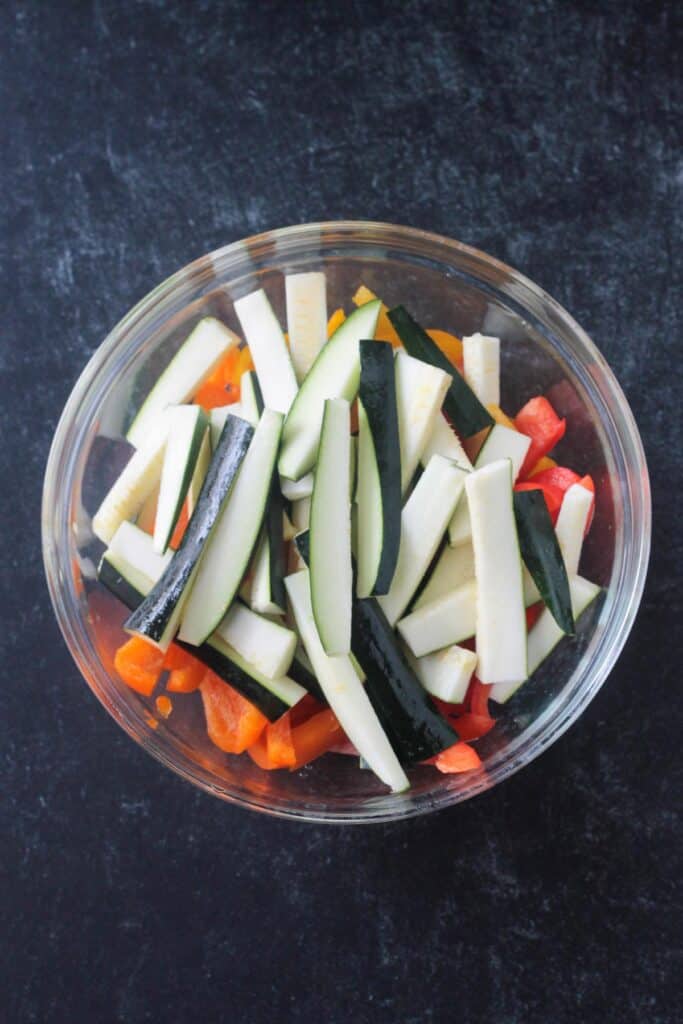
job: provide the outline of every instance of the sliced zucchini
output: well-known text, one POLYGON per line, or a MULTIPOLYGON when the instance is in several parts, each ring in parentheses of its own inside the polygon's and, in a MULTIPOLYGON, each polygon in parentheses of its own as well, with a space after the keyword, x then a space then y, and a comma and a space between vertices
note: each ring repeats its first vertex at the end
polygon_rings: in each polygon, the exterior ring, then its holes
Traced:
POLYGON ((330 655, 348 654, 350 650, 351 628, 351 600, 353 581, 351 554, 351 535, 349 482, 350 439, 350 407, 346 399, 327 399, 325 406, 310 514, 310 574, 312 607, 318 633, 326 653, 330 655))
POLYGON ((150 428, 149 434, 146 440, 134 453, 102 502, 92 521, 92 531, 103 543, 108 544, 123 521, 136 519, 148 498, 153 494, 160 482, 169 426, 169 417, 165 409, 150 428))
POLYGON ((422 453, 421 460, 423 466, 427 464, 432 455, 438 454, 451 460, 463 468, 472 471, 472 463, 464 450, 460 441, 443 414, 442 414, 436 417, 433 429, 422 453))
POLYGON ((567 573, 570 576, 577 575, 583 542, 588 525, 594 500, 593 493, 578 483, 568 488, 564 496, 555 528, 558 542, 562 552, 567 573))
POLYGON ((478 676, 484 683, 521 683, 527 676, 526 653, 526 621, 523 595, 522 564, 513 508, 512 471, 510 459, 503 459, 468 474, 465 484, 470 511, 477 589, 476 645, 478 656, 478 676))
POLYGON ((239 601, 235 601, 214 632, 267 678, 277 678, 286 675, 293 660, 297 639, 293 631, 254 612, 239 601))
POLYGON ((350 741, 371 766, 376 775, 396 793, 409 788, 409 782, 382 727, 365 690, 348 655, 331 657, 326 654, 316 627, 311 601, 309 572, 305 569, 286 578, 285 583, 297 628, 318 681, 326 698, 350 741))
POLYGON ((298 480, 312 468, 315 463, 322 424, 325 400, 331 398, 344 398, 351 402, 358 391, 360 372, 359 347, 360 338, 373 338, 381 303, 377 300, 356 309, 340 326, 322 349, 302 384, 288 415, 283 430, 283 440, 278 469, 281 475, 292 480, 298 480))
POLYGON ((401 463, 393 350, 390 344, 376 341, 360 340, 361 365, 358 448, 358 481, 356 498, 358 506, 357 595, 365 598, 372 593, 383 594, 388 593, 397 563, 401 532, 401 463))
POLYGON ((455 644, 419 658, 409 656, 409 661, 419 680, 430 695, 451 704, 463 702, 477 663, 477 654, 455 644))
POLYGON ((220 437, 228 415, 235 416, 246 420, 250 422, 248 417, 242 414, 241 403, 232 403, 232 404, 212 409, 209 414, 211 448, 212 452, 216 450, 220 437))
POLYGON ((401 515, 401 536, 398 560, 391 587, 387 595, 377 599, 390 624, 394 626, 405 610, 416 591, 434 556, 463 491, 463 486, 467 473, 448 460, 438 455, 433 456, 405 505, 401 515))
POLYGON ((159 493, 160 480, 159 482, 144 503, 135 520, 136 525, 142 530, 149 534, 153 534, 159 493))
POLYGON ((125 624, 127 631, 145 636, 163 649, 167 648, 175 633, 189 585, 205 548, 205 543, 219 516, 247 452, 254 433, 253 428, 243 420, 228 415, 216 452, 212 459, 197 506, 180 545, 163 574, 141 604, 129 617, 125 624))
POLYGON ((463 338, 463 353, 464 375, 466 381, 479 400, 484 406, 500 404, 500 341, 498 337, 488 336, 478 333, 463 338))
POLYGON ((422 657, 430 653, 458 643, 475 635, 477 622, 476 614, 477 584, 473 578, 462 583, 444 595, 437 597, 413 611, 398 622, 397 629, 416 657, 422 657))
POLYGON ((180 405, 169 408, 169 430, 163 464, 153 537, 155 550, 162 553, 166 550, 179 516, 194 474, 200 450, 207 431, 208 419, 200 405, 180 405))
POLYGON ((203 548, 196 575, 183 610, 179 639, 194 645, 202 643, 216 627, 227 611, 240 585, 262 524, 274 465, 281 434, 283 417, 281 413, 266 408, 253 434, 249 448, 228 499, 225 503, 203 548))
MULTIPOLYGON (((550 610, 546 608, 528 634, 527 649, 528 671, 531 676, 564 637, 564 633, 557 624, 550 610)), ((578 622, 579 618, 600 593, 601 588, 580 576, 572 576, 569 583, 571 596, 573 618, 578 622)), ((490 697, 498 703, 504 703, 518 690, 521 683, 508 682, 510 683, 498 683, 491 688, 490 697)))
POLYGON ((398 415, 398 428, 400 440, 401 490, 405 494, 440 416, 440 410, 449 387, 451 379, 448 373, 399 350, 395 357, 396 398, 398 415))
MULTIPOLYGON (((500 424, 496 423, 489 433, 476 458, 475 468, 480 469, 502 459, 508 459, 512 462, 513 482, 516 480, 532 440, 527 436, 500 424)), ((464 543, 471 538, 471 528, 468 503, 466 499, 460 503, 449 526, 449 543, 454 546, 464 543)))
POLYGON ((298 381, 303 381, 327 339, 326 277, 321 271, 285 275, 285 287, 288 331, 291 357, 298 381))
POLYGON ((274 600, 271 585, 271 560, 269 539, 265 529, 259 538, 251 566, 251 580, 248 591, 248 601, 251 608, 258 613, 265 615, 283 615, 285 610, 284 605, 277 604, 274 600))
POLYGON ((98 571, 98 577, 102 583, 130 608, 135 608, 139 604, 166 569, 172 557, 172 553, 159 554, 154 551, 152 537, 137 526, 129 522, 123 522, 118 528, 102 558, 98 571))
POLYGON ((297 393, 298 387, 288 348, 282 330, 263 289, 259 289, 234 302, 234 310, 239 320, 256 369, 265 407, 284 414, 288 412, 297 393))
POLYGON ((218 320, 210 317, 201 320, 175 354, 153 387, 130 426, 126 439, 137 448, 145 445, 147 437, 158 419, 160 412, 168 406, 187 402, 199 389, 228 351, 239 342, 239 338, 218 320))
POLYGON ((210 436, 210 427, 205 432, 198 454, 194 470, 187 493, 188 515, 190 518, 197 504, 208 470, 211 460, 211 456, 212 450, 210 436))
POLYGON ((314 476, 312 472, 306 474, 297 481, 291 481, 284 477, 280 476, 280 485, 282 494, 285 499, 293 503, 303 499, 310 498, 313 492, 313 488, 314 476))
POLYGON ((436 344, 402 306, 397 306, 388 312, 388 317, 409 354, 442 370, 450 376, 450 383, 444 402, 444 410, 460 436, 466 438, 475 434, 493 424, 493 418, 465 381, 443 354, 436 344))
POLYGON ((568 578, 561 550, 552 523, 543 493, 538 489, 513 493, 513 504, 519 542, 522 558, 538 589, 542 599, 565 634, 573 635, 574 627, 568 578))
POLYGON ((275 467, 272 474, 271 485, 265 515, 265 529, 268 540, 269 574, 269 585, 272 602, 277 606, 283 609, 286 605, 286 597, 283 580, 286 574, 285 540, 283 531, 284 519, 284 503, 279 486, 279 478, 275 467))
POLYGON ((457 587, 475 577, 474 564, 474 555, 470 542, 454 548, 449 546, 445 547, 426 585, 412 607, 416 610, 449 593, 457 587))
POLYGON ((264 401, 256 374, 252 371, 248 371, 242 374, 240 385, 240 402, 242 409, 241 416, 256 427, 264 408, 264 401))
POLYGON ((311 497, 304 498, 292 503, 291 509, 292 513, 292 521, 297 533, 309 529, 310 523, 311 497))

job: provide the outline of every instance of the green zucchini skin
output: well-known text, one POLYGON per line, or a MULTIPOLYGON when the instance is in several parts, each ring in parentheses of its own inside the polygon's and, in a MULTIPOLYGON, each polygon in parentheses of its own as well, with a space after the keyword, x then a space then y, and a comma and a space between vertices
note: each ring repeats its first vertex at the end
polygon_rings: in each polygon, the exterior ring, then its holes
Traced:
MULTIPOLYGON (((290 709, 288 705, 245 671, 222 652, 213 647, 209 641, 197 647, 175 640, 177 644, 227 682, 247 700, 260 710, 271 721, 275 721, 290 709)), ((134 610, 143 602, 144 596, 117 570, 103 557, 98 572, 99 582, 127 607, 134 610)), ((303 680, 297 679, 300 684, 307 688, 303 680)), ((304 666, 299 666, 305 672, 304 666)))
POLYGON ((397 563, 401 536, 401 466, 393 349, 390 343, 363 339, 360 343, 361 374, 359 396, 366 414, 373 440, 381 490, 383 533, 381 554, 373 593, 381 595, 388 593, 397 563))
POLYGON ((255 429, 239 417, 228 415, 195 508, 181 543, 166 570, 147 596, 125 621, 124 628, 158 642, 161 638, 181 598, 201 554, 205 542, 219 514, 223 502, 230 490, 249 446, 255 429))
POLYGON ((283 531, 284 500, 281 493, 277 468, 274 467, 265 516, 265 527, 269 544, 269 568, 271 599, 275 605, 285 610, 287 599, 284 584, 284 577, 286 573, 286 564, 283 531))
POLYGON ((439 348, 424 330, 412 317, 401 304, 388 311, 388 316, 408 353, 416 358, 442 369, 452 377, 452 381, 443 404, 444 411, 461 437, 467 438, 494 424, 493 418, 457 370, 443 354, 439 348))
POLYGON ((303 687, 323 705, 327 706, 328 702, 316 677, 304 664, 295 657, 287 673, 289 677, 303 687))
MULTIPOLYGON (((441 715, 410 666, 397 643, 395 635, 375 598, 358 599, 354 594, 352 608, 352 651, 366 675, 365 687, 373 707, 401 763, 409 765, 428 759, 455 744, 459 737, 453 728, 441 715)), ((309 552, 308 531, 296 536, 296 544, 303 560, 308 564, 309 552)))
POLYGON ((569 584, 563 557, 541 489, 513 492, 514 510, 521 555, 537 587, 543 601, 564 633, 568 635, 576 635, 569 584))

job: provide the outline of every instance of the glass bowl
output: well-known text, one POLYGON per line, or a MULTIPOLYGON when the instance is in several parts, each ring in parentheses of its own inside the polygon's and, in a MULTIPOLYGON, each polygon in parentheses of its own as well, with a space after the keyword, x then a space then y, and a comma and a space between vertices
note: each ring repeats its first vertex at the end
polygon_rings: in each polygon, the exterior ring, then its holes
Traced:
POLYGON ((634 418, 615 377, 589 337, 560 305, 527 279, 495 259, 450 239, 404 227, 368 222, 333 222, 278 229, 226 246, 191 263, 156 288, 127 314, 100 346, 77 381, 57 427, 46 470, 42 515, 43 553, 50 593, 63 636, 88 685, 118 723, 153 756, 194 784, 234 804, 299 820, 358 823, 398 819, 447 807, 494 786, 539 755, 576 720, 609 675, 631 629, 644 586, 650 543, 650 496, 646 462, 634 418), (565 642, 500 713, 496 728, 477 744, 484 766, 475 772, 448 776, 426 766, 411 769, 411 791, 392 795, 353 757, 330 754, 296 773, 260 771, 247 756, 225 755, 207 740, 199 694, 175 697, 173 714, 165 721, 152 718, 154 706, 121 683, 113 669, 113 653, 124 637, 121 627, 126 612, 94 579, 101 547, 90 532, 91 515, 128 456, 122 434, 132 410, 197 320, 210 313, 239 331, 232 300, 263 285, 284 324, 284 272, 326 271, 329 311, 343 304, 348 311, 354 291, 363 282, 389 305, 403 302, 425 327, 438 327, 461 336, 480 331, 502 337, 502 408, 514 413, 533 394, 545 393, 569 425, 557 457, 583 474, 591 473, 596 485, 596 515, 582 555, 581 573, 605 587, 603 598, 582 618, 577 640, 565 642))

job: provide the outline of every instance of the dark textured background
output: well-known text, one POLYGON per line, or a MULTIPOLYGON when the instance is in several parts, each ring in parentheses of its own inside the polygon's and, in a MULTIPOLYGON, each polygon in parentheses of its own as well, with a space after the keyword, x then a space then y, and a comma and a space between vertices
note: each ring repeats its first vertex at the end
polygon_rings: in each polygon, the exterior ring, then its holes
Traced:
POLYGON ((461 3, 239 3, 53 0, 0 4, 0 355, 2 403, 0 580, 2 584, 0 743, 2 769, 0 1021, 17 1022, 363 1022, 672 1022, 682 1019, 680 941, 681 536, 674 485, 682 470, 680 280, 674 264, 681 245, 680 43, 672 2, 461 3), (655 541, 648 587, 636 628, 610 681, 575 727, 538 761, 494 792, 439 816, 367 829, 317 828, 255 817, 194 791, 137 749, 86 691, 57 631, 44 585, 39 550, 39 499, 45 460, 58 414, 79 371, 108 329, 159 280, 202 252, 254 232, 291 223, 346 217, 393 220, 459 237, 517 266, 565 304, 591 333, 615 369, 643 431, 654 487, 655 541))

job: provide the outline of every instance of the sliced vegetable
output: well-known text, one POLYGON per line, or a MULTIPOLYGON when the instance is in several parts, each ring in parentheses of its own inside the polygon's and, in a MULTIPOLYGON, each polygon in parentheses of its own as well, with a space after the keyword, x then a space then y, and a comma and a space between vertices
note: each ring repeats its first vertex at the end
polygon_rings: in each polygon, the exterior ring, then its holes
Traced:
MULTIPOLYGON (((195 509, 210 465, 212 451, 210 427, 205 429, 203 437, 195 463, 194 469, 187 492, 185 506, 187 510, 188 522, 195 509)), ((173 544, 173 536, 170 543, 173 544)))
POLYGON ((579 483, 581 476, 565 466, 554 465, 556 466, 534 471, 533 480, 535 483, 543 485, 548 484, 561 490, 563 494, 574 484, 579 483))
POLYGON ((247 417, 242 414, 241 403, 232 403, 234 404, 211 409, 209 414, 211 450, 215 452, 224 426, 228 416, 229 415, 249 421, 247 417))
POLYGON ((283 615, 286 607, 275 602, 271 582, 271 557, 269 537, 264 529, 258 540, 251 566, 251 579, 247 588, 248 592, 248 601, 252 610, 264 615, 283 615))
MULTIPOLYGON (((227 611, 239 587, 253 549, 263 519, 267 497, 282 428, 282 414, 266 408, 254 432, 242 465, 228 498, 216 519, 214 528, 205 540, 196 574, 183 610, 179 637, 185 642, 197 645, 203 642, 217 626, 227 611)), ((185 549, 185 540, 179 551, 185 549)))
POLYGON ((521 682, 527 677, 526 656, 526 629, 523 594, 521 558, 512 501, 512 480, 511 461, 505 459, 486 466, 468 475, 465 484, 469 504, 477 586, 477 613, 476 644, 479 661, 478 676, 484 683, 521 682))
POLYGON ((296 760, 296 752, 293 744, 291 720, 288 712, 275 722, 268 725, 265 732, 268 761, 275 768, 294 767, 296 760))
POLYGON ((276 678, 287 674, 293 659, 298 639, 293 631, 254 612, 239 601, 235 601, 226 615, 216 629, 216 633, 264 675, 270 678, 276 678))
POLYGON ((199 687, 204 709, 209 737, 216 746, 227 753, 240 754, 252 745, 267 726, 268 720, 259 710, 232 687, 210 671, 207 671, 199 687))
POLYGON ((297 481, 291 481, 284 477, 280 477, 280 486, 282 495, 287 501, 296 502, 311 497, 313 490, 314 476, 312 472, 306 474, 297 481))
POLYGON ((560 548, 562 552, 567 573, 570 576, 577 575, 584 535, 587 531, 594 502, 594 494, 581 484, 577 483, 569 488, 564 495, 555 530, 560 548))
MULTIPOLYGON (((528 667, 530 676, 550 654, 564 636, 563 632, 557 624, 549 609, 546 607, 529 633, 528 640, 528 667)), ((570 580, 570 587, 573 617, 576 622, 598 595, 601 588, 579 576, 572 576, 570 580)), ((491 688, 491 698, 498 703, 504 703, 518 690, 521 683, 498 683, 491 688)))
POLYGON ((478 333, 462 339, 463 353, 464 375, 465 379, 474 393, 482 404, 486 406, 492 404, 499 405, 500 399, 500 341, 498 337, 486 336, 478 333))
POLYGON ((409 354, 420 360, 430 363, 449 374, 452 378, 444 402, 444 410, 461 437, 469 437, 493 423, 491 416, 459 373, 452 373, 452 365, 428 335, 402 306, 397 306, 387 314, 409 354))
POLYGON ((447 774, 458 773, 475 770, 481 766, 481 760, 475 749, 464 742, 460 741, 438 755, 430 762, 441 772, 447 774))
POLYGON ((230 349, 239 343, 239 338, 223 324, 214 318, 205 318, 200 321, 174 356, 151 390, 128 430, 127 440, 136 447, 145 446, 150 432, 154 430, 160 413, 168 406, 187 402, 197 391, 230 349))
POLYGON ((513 488, 516 493, 533 492, 538 492, 542 494, 552 523, 556 522, 562 502, 562 493, 560 489, 550 484, 537 484, 535 480, 529 480, 516 483, 513 488))
POLYGON ((397 629, 416 657, 421 657, 467 639, 475 634, 477 621, 476 615, 477 585, 475 579, 469 579, 445 594, 422 605, 398 622, 397 629))
POLYGON ((426 585, 414 603, 414 609, 418 609, 435 600, 446 595, 462 584, 474 578, 474 556, 471 543, 466 543, 454 548, 446 545, 437 562, 426 585))
POLYGON ((360 338, 373 338, 381 303, 377 300, 358 308, 341 325, 323 348, 299 390, 284 425, 279 467, 280 474, 292 480, 298 480, 311 469, 315 462, 320 437, 325 401, 330 398, 344 398, 351 402, 358 390, 360 373, 359 344, 360 338))
POLYGON ((154 547, 160 554, 166 550, 188 492, 195 470, 200 450, 206 434, 208 419, 202 408, 196 405, 181 405, 169 408, 169 428, 162 470, 154 530, 154 547))
POLYGON ((358 478, 357 497, 359 524, 357 558, 357 595, 364 598, 372 593, 386 594, 390 588, 397 562, 401 535, 401 465, 393 352, 389 343, 360 340, 361 369, 358 448, 358 478))
POLYGON ((286 578, 285 583, 298 630, 324 694, 347 736, 365 758, 379 778, 395 792, 408 788, 408 781, 374 711, 367 694, 349 658, 344 656, 330 657, 325 652, 316 627, 311 601, 309 571, 303 570, 286 578))
POLYGON ((132 689, 145 696, 151 696, 163 668, 163 653, 159 651, 157 647, 143 638, 134 637, 117 649, 114 660, 115 669, 125 684, 132 689))
POLYGON ((265 531, 268 541, 268 555, 269 563, 268 580, 271 600, 273 604, 280 608, 284 609, 286 605, 286 595, 283 581, 287 571, 285 551, 285 541, 283 529, 285 512, 284 503, 279 484, 279 478, 275 467, 272 474, 271 485, 265 513, 265 531))
POLYGON ((432 560, 463 491, 463 486, 467 473, 448 460, 438 456, 433 456, 403 509, 401 516, 401 536, 398 560, 391 587, 387 595, 378 598, 381 608, 393 627, 407 607, 432 560))
POLYGON ((242 417, 248 421, 252 426, 256 427, 264 409, 264 402, 257 376, 252 370, 243 375, 241 383, 241 397, 240 404, 242 417))
POLYGON ((463 367, 463 343, 460 338, 450 333, 443 330, 430 328, 425 331, 435 343, 450 363, 461 371, 463 367))
POLYGON ((330 655, 349 654, 351 635, 351 600, 353 581, 351 554, 351 532, 349 482, 350 439, 349 430, 349 403, 343 399, 327 399, 325 406, 311 507, 310 524, 310 569, 311 601, 317 630, 326 653, 330 655))
POLYGON ((298 387, 294 369, 282 330, 263 289, 259 289, 234 302, 234 310, 241 324, 255 366, 265 405, 271 411, 287 414, 297 393, 298 387))
POLYGON ((421 456, 421 462, 425 467, 432 455, 437 454, 449 459, 457 464, 462 468, 468 470, 472 470, 472 464, 457 436, 450 426, 447 420, 442 414, 436 417, 432 431, 421 456))
MULTIPOLYGON (((401 341, 387 316, 388 310, 386 304, 382 303, 381 304, 375 335, 376 340, 388 342, 395 348, 401 348, 401 341)), ((378 298, 371 290, 364 285, 361 285, 353 296, 352 300, 356 306, 361 306, 373 301, 378 298)))
MULTIPOLYGON (((469 683, 477 664, 477 657, 475 653, 455 644, 433 653, 419 658, 409 657, 410 664, 427 692, 431 695, 449 703, 457 703, 465 699, 469 683)), ((459 728, 457 735, 461 735, 459 728)))
POLYGON ((538 460, 549 453, 561 439, 564 435, 566 427, 566 421, 558 417, 549 401, 544 397, 540 396, 531 399, 518 413, 514 420, 517 429, 531 438, 531 444, 520 472, 522 479, 535 467, 538 460))
POLYGON ((542 494, 538 491, 514 492, 513 503, 519 545, 523 560, 533 579, 545 604, 564 633, 573 636, 574 628, 568 578, 561 550, 542 494))
POLYGON ((295 754, 295 761, 290 770, 295 770, 314 760, 344 740, 344 731, 332 709, 326 709, 314 715, 292 729, 292 742, 295 754))
POLYGON ((346 318, 343 308, 337 308, 330 316, 327 326, 327 338, 329 339, 341 325, 346 318))
POLYGON ((291 358, 299 383, 305 378, 327 338, 326 276, 321 271, 285 275, 285 282, 287 321, 291 358))
POLYGON ((452 378, 440 369, 413 357, 400 350, 395 356, 395 387, 400 445, 401 489, 404 494, 407 490, 425 449, 433 433, 452 378))
POLYGON ((163 460, 168 436, 169 418, 165 410, 151 426, 147 438, 134 453, 102 502, 92 521, 93 532, 103 543, 108 544, 121 524, 127 520, 134 520, 139 514, 148 498, 154 493, 160 482, 163 460))
POLYGON ((217 449, 213 457, 194 514, 181 544, 161 576, 143 601, 127 619, 125 625, 127 631, 146 636, 165 650, 173 638, 187 597, 188 586, 195 575, 195 571, 206 550, 206 541, 220 515, 246 454, 254 433, 253 428, 241 419, 228 416, 217 449))

